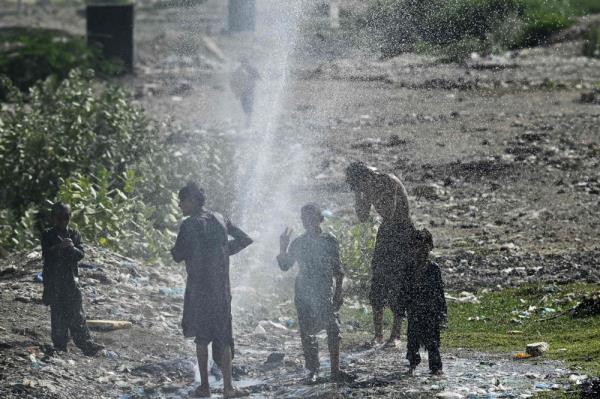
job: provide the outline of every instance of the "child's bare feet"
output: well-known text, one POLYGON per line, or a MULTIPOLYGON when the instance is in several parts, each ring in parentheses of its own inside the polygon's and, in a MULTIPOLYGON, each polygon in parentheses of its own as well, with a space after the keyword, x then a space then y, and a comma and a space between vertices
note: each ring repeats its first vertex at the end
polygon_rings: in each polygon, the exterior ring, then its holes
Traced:
POLYGON ((239 398, 248 396, 251 394, 247 391, 242 389, 234 388, 230 388, 232 389, 225 389, 223 393, 223 397, 226 399, 233 398, 239 398))
POLYGON ((303 379, 304 384, 309 385, 316 384, 318 379, 318 373, 316 372, 312 372, 312 371, 308 373, 308 375, 303 379))
POLYGON ((399 347, 401 343, 399 339, 390 337, 391 338, 387 341, 386 342, 384 346, 386 348, 395 348, 399 347))
POLYGON ((200 385, 193 391, 192 396, 192 397, 197 398, 209 398, 211 397, 210 388, 208 385, 200 385))
POLYGON ((444 373, 440 368, 439 370, 433 371, 432 370, 431 375, 436 376, 443 376, 444 374, 444 373))
POLYGON ((414 375, 414 374, 416 367, 414 366, 410 366, 408 371, 407 374, 410 375, 414 375))

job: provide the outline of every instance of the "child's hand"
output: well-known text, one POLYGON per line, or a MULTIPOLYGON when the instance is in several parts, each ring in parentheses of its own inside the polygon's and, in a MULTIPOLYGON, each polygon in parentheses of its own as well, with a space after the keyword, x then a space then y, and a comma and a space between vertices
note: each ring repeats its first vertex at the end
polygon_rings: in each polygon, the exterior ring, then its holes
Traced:
POLYGON ((285 254, 290 243, 291 236, 293 232, 293 229, 286 227, 285 231, 281 234, 280 239, 280 252, 281 254, 285 254))
POLYGON ((61 242, 61 246, 64 248, 70 248, 74 247, 74 243, 73 242, 70 238, 66 238, 61 242))

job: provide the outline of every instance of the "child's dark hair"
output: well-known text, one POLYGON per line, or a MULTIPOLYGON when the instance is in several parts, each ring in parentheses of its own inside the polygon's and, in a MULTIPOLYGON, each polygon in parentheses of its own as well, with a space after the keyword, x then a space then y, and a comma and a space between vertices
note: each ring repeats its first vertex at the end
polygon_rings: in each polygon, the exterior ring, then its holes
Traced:
POLYGON ((196 202, 200 206, 204 206, 206 198, 205 195, 204 190, 200 187, 194 182, 188 182, 187 185, 180 189, 179 194, 179 199, 182 200, 191 199, 196 202))
POLYGON ((51 208, 51 216, 54 217, 58 215, 69 215, 69 217, 71 213, 71 209, 69 205, 65 203, 58 201, 53 204, 51 208))
POLYGON ((355 188, 359 182, 366 180, 372 172, 370 168, 363 162, 357 161, 358 162, 353 162, 347 167, 345 171, 346 177, 346 184, 347 182, 351 188, 355 188))
POLYGON ((315 214, 320 216, 323 221, 323 216, 321 208, 317 203, 311 202, 302 206, 301 210, 301 214, 308 212, 315 214))

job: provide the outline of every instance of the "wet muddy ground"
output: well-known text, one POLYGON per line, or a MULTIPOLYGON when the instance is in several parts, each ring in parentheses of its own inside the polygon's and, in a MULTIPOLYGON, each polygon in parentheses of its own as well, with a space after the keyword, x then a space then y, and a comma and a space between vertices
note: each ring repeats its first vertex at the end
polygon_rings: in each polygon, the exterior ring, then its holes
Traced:
MULTIPOLYGON (((308 200, 319 200, 337 216, 352 221, 352 196, 342 182, 344 166, 357 158, 401 176, 407 187, 416 224, 430 228, 437 242, 436 252, 449 290, 471 290, 537 281, 599 281, 600 219, 600 106, 578 101, 600 78, 600 61, 579 57, 581 41, 568 41, 491 58, 475 58, 462 65, 441 63, 430 57, 409 54, 385 61, 355 46, 331 48, 338 40, 335 32, 324 39, 308 32, 305 41, 295 49, 286 99, 274 140, 280 148, 272 162, 279 168, 298 168, 298 161, 288 158, 289 153, 304 152, 301 176, 293 185, 293 208, 308 200)), ((39 303, 41 285, 32 281, 39 266, 39 254, 9 258, 0 262, 0 397, 60 398, 67 397, 182 397, 194 382, 193 344, 182 339, 179 325, 182 301, 176 288, 184 286, 181 267, 152 268, 96 250, 82 274, 88 318, 126 319, 135 324, 128 330, 95 334, 110 349, 98 358, 84 358, 75 347, 69 354, 45 360, 42 345, 49 342, 49 311, 39 303)), ((465 397, 525 397, 535 391, 561 387, 570 373, 559 362, 517 363, 504 356, 451 350, 445 355, 446 378, 430 378, 423 365, 415 377, 407 377, 403 349, 387 350, 354 346, 346 348, 345 366, 359 377, 354 385, 335 387, 323 383, 313 387, 301 385, 301 354, 290 305, 291 291, 281 296, 265 295, 238 283, 233 296, 253 299, 236 307, 237 326, 236 377, 258 397, 432 397, 447 390, 465 397), (264 364, 272 352, 286 353, 281 364, 264 364)), ((243 115, 226 81, 235 54, 249 49, 261 65, 268 65, 270 38, 223 34, 224 2, 211 0, 195 8, 139 8, 136 19, 137 73, 117 81, 134 92, 137 100, 158 121, 172 120, 177 129, 197 134, 219 134, 237 143, 241 151, 252 151, 261 128, 243 129, 243 115), (216 44, 225 59, 210 49, 216 44)), ((84 32, 84 21, 74 8, 38 8, 21 16, 20 23, 84 32)), ((0 26, 15 24, 14 14, 2 13, 0 26)), ((257 101, 267 95, 258 88, 257 101)), ((289 275, 282 286, 291 287, 289 275)))

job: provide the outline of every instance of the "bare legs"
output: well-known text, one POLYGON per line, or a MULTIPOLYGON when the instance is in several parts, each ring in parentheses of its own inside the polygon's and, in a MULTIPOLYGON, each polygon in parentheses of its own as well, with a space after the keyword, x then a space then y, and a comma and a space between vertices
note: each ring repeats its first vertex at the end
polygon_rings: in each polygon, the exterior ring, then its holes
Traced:
MULTIPOLYGON (((223 376, 224 389, 223 394, 224 398, 236 398, 246 396, 248 396, 248 392, 244 390, 234 388, 232 382, 232 359, 231 346, 228 346, 223 347, 220 361, 217 363, 221 369, 223 376)), ((194 397, 205 398, 210 396, 210 388, 208 380, 208 346, 206 345, 197 344, 197 354, 199 371, 200 371, 201 384, 194 392, 194 397)))
MULTIPOLYGON (((375 333, 374 340, 376 343, 380 344, 384 342, 383 331, 383 308, 373 308, 373 321, 375 333)), ((393 316, 393 325, 392 329, 388 343, 391 343, 400 338, 402 319, 402 317, 395 314, 393 316)))
POLYGON ((205 398, 210 397, 210 389, 208 379, 208 345, 196 344, 196 350, 201 381, 201 385, 194 391, 194 397, 201 398, 205 398))

